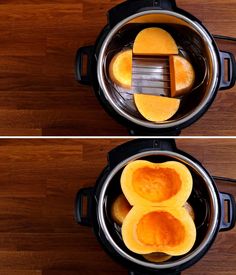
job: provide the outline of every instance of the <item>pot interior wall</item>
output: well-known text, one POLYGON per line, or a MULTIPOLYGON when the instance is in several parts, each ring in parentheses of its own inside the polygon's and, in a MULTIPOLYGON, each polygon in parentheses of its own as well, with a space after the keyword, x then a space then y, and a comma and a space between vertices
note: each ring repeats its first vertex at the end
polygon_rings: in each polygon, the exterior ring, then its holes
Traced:
POLYGON ((201 84, 197 89, 181 98, 181 105, 176 115, 167 121, 159 123, 157 124, 165 124, 169 122, 177 121, 182 118, 192 113, 196 108, 204 99, 209 92, 209 88, 212 81, 212 62, 210 53, 205 41, 195 29, 184 21, 173 16, 161 14, 152 14, 149 16, 141 16, 127 23, 116 33, 113 36, 105 51, 105 55, 103 67, 103 76, 105 80, 106 89, 115 104, 126 113, 134 118, 147 122, 138 111, 133 100, 133 95, 126 90, 118 86, 112 82, 109 76, 109 65, 113 56, 118 52, 124 49, 131 48, 138 33, 143 29, 149 27, 159 27, 164 29, 172 35, 178 46, 180 55, 181 55, 189 59, 195 70, 196 78, 194 87, 196 87, 201 84))
MULTIPOLYGON (((187 167, 190 169, 193 179, 193 190, 190 197, 188 201, 194 210, 195 216, 195 223, 197 230, 197 238, 194 246, 190 252, 182 256, 178 257, 172 257, 169 261, 163 262, 165 263, 169 262, 173 263, 174 262, 181 258, 187 257, 191 253, 201 244, 208 231, 208 227, 210 222, 211 216, 210 196, 206 187, 206 185, 202 177, 192 170, 191 167, 187 167)), ((108 187, 106 191, 103 208, 105 219, 106 226, 111 236, 118 246, 128 254, 132 256, 137 259, 147 262, 142 256, 134 253, 127 249, 122 239, 121 232, 121 227, 112 220, 111 215, 111 207, 112 203, 118 195, 122 193, 120 185, 120 178, 122 171, 121 169, 113 178, 108 187)), ((164 162, 169 160, 173 160, 173 158, 161 156, 149 156, 142 159, 158 163, 164 162)))

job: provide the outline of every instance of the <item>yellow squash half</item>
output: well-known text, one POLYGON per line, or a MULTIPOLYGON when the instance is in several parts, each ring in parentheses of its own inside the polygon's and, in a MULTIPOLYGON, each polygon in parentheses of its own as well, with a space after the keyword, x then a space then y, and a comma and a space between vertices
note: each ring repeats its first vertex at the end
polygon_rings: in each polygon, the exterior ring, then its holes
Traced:
POLYGON ((144 160, 138 160, 130 163, 123 170, 121 177, 121 187, 124 194, 128 201, 132 205, 144 205, 163 207, 168 207, 183 206, 192 192, 192 177, 190 172, 186 166, 180 162, 172 161, 161 163, 154 163, 144 160))
POLYGON ((172 256, 176 256, 186 254, 193 246, 196 239, 196 228, 192 219, 184 207, 169 208, 166 210, 163 208, 140 205, 137 205, 133 207, 124 220, 122 227, 122 237, 127 248, 136 253, 141 254, 147 254, 155 252, 162 252, 172 256))

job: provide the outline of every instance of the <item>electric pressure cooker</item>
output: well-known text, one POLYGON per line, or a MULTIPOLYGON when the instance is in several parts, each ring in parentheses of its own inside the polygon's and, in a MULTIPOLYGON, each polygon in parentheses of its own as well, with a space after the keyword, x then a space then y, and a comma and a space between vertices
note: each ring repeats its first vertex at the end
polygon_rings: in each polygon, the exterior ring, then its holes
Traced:
POLYGON ((181 271, 193 265, 207 253, 219 232, 232 229, 235 225, 236 211, 235 199, 232 195, 218 191, 214 179, 202 165, 202 164, 193 157, 177 148, 174 140, 160 139, 136 139, 119 146, 108 153, 108 163, 97 180, 96 185, 88 188, 84 188, 79 191, 76 198, 75 213, 76 211, 76 220, 79 224, 92 227, 95 234, 102 247, 110 256, 128 269, 131 274, 180 274, 181 271), (180 162, 187 166, 192 175, 193 181, 193 189, 188 201, 193 208, 195 215, 195 224, 197 231, 197 235, 195 243, 192 249, 185 255, 174 257, 167 261, 162 263, 155 263, 149 262, 139 254, 135 254, 126 247, 122 239, 121 232, 121 228, 111 219, 111 205, 115 198, 121 193, 120 178, 123 168, 130 162, 138 159, 142 159, 158 163, 172 160, 180 162), (226 213, 229 214, 226 220, 226 213))
POLYGON ((234 86, 236 75, 236 65, 234 55, 228 52, 219 51, 213 37, 204 26, 197 18, 185 11, 177 7, 174 0, 129 0, 118 5, 108 11, 108 22, 97 39, 95 45, 82 47, 78 50, 76 58, 76 75, 77 79, 81 84, 92 85, 98 99, 105 110, 115 119, 129 129, 130 134, 145 135, 178 135, 183 128, 188 126, 196 121, 208 110, 219 90, 229 89, 234 86), (137 34, 143 29, 151 26, 154 27, 160 27, 168 31, 172 35, 176 42, 180 53, 190 59, 195 70, 197 86, 195 90, 182 98, 180 107, 177 113, 170 119, 163 122, 157 123, 146 120, 138 111, 133 100, 133 95, 120 92, 111 80, 108 72, 109 64, 113 56, 125 47, 131 47, 137 34), (87 62, 85 62, 85 56, 87 56, 87 62))

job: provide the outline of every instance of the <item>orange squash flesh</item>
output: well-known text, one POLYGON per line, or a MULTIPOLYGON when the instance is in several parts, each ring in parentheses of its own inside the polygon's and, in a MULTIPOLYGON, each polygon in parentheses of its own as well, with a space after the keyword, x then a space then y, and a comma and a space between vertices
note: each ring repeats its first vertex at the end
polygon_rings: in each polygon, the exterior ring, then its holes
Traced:
POLYGON ((184 237, 184 229, 181 223, 175 218, 170 214, 161 210, 155 211, 145 214, 138 222, 136 231, 138 239, 141 243, 152 246, 154 245, 158 247, 162 245, 176 246, 183 241, 184 237))
POLYGON ((196 229, 192 219, 184 207, 169 208, 166 210, 163 208, 137 205, 133 207, 124 220, 122 227, 122 234, 123 240, 128 249, 139 254, 147 254, 155 252, 162 252, 172 256, 176 256, 186 254, 193 246, 196 239, 196 229))
POLYGON ((160 122, 165 121, 171 118, 178 110, 180 105, 180 101, 179 99, 166 97, 151 95, 141 94, 134 94, 134 98, 135 104, 138 110, 142 115, 145 118, 150 121, 155 122, 160 122))
MULTIPOLYGON (((142 256, 147 260, 151 262, 154 262, 159 263, 167 261, 172 258, 172 256, 167 254, 158 252, 153 252, 155 253, 145 254, 142 256)), ((187 202, 184 205, 184 207, 190 216, 193 220, 194 222, 195 218, 195 214, 193 209, 191 205, 187 202)))
POLYGON ((190 92, 194 84, 195 78, 195 73, 193 68, 190 62, 186 59, 180 56, 176 55, 177 56, 171 56, 169 57, 170 65, 171 87, 171 96, 174 97, 178 97, 190 92))
POLYGON ((132 50, 126 50, 116 54, 113 58, 109 66, 109 74, 112 81, 118 85, 122 87, 127 89, 131 88, 132 76, 132 50))
POLYGON ((112 219, 120 225, 124 222, 123 221, 128 213, 131 209, 132 208, 123 194, 120 194, 113 203, 111 209, 111 211, 112 219))
POLYGON ((152 28, 147 28, 141 31, 136 37, 133 47, 133 53, 137 55, 165 55, 178 54, 178 48, 175 41, 169 33, 163 29, 154 27, 150 27, 152 28))
POLYGON ((134 171, 133 176, 133 184, 135 192, 146 199, 152 202, 161 202, 166 200, 175 195, 179 190, 181 186, 181 182, 178 173, 174 169, 168 168, 164 168, 158 167, 154 169, 150 167, 146 166, 147 167, 142 167, 134 171))
POLYGON ((162 163, 154 163, 144 160, 135 160, 137 161, 130 162, 124 169, 121 176, 121 187, 124 194, 130 204, 146 205, 164 207, 182 206, 187 200, 192 190, 192 178, 191 174, 186 166, 179 162, 174 161, 170 161, 162 163))

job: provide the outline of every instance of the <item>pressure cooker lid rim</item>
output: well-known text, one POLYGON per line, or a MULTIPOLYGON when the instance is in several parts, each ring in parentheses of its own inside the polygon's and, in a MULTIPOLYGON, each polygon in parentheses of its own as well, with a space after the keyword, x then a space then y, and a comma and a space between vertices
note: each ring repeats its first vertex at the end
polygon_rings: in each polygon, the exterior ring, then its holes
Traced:
POLYGON ((190 261, 199 256, 199 253, 204 253, 205 248, 210 244, 215 235, 217 231, 218 225, 218 220, 219 210, 218 199, 214 185, 212 179, 201 165, 188 158, 185 156, 175 152, 167 151, 161 151, 151 150, 136 154, 126 159, 121 162, 109 172, 109 174, 105 180, 97 198, 98 203, 97 214, 97 219, 99 226, 103 232, 106 239, 112 246, 117 253, 125 259, 130 261, 141 266, 156 269, 166 269, 175 267, 180 265, 185 264, 190 261), (206 183, 210 192, 210 197, 212 204, 212 209, 214 209, 213 216, 207 233, 200 245, 192 252, 188 255, 183 258, 179 259, 172 263, 168 263, 156 264, 143 261, 133 257, 127 253, 117 245, 111 236, 107 228, 104 215, 103 206, 104 199, 107 188, 112 179, 116 174, 121 169, 129 162, 134 160, 153 155, 160 156, 167 156, 172 157, 186 164, 200 174, 206 183))
POLYGON ((100 51, 98 58, 97 67, 97 76, 98 82, 100 86, 104 96, 109 103, 116 112, 123 117, 137 125, 148 128, 155 129, 167 129, 177 127, 182 127, 191 120, 197 119, 201 114, 210 104, 212 102, 217 91, 217 85, 219 78, 219 70, 217 60, 217 56, 213 44, 214 42, 205 29, 197 22, 190 19, 184 15, 173 11, 161 10, 150 10, 146 11, 139 12, 124 19, 112 28, 103 42, 100 51), (210 92, 206 95, 200 104, 195 109, 192 113, 184 115, 183 117, 178 119, 175 121, 169 121, 162 123, 156 123, 148 121, 143 120, 135 117, 129 114, 114 102, 111 96, 107 90, 105 82, 103 75, 103 59, 105 51, 113 36, 124 24, 133 19, 140 16, 148 14, 165 14, 169 15, 174 16, 181 19, 191 25, 196 30, 200 33, 202 38, 207 44, 211 54, 213 71, 212 72, 212 82, 209 88, 210 92))

